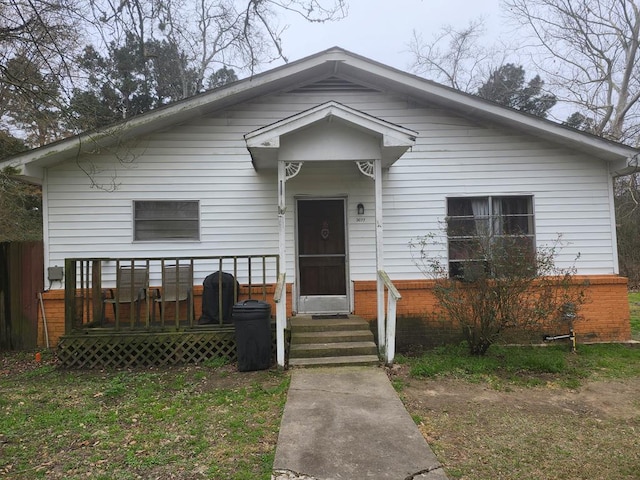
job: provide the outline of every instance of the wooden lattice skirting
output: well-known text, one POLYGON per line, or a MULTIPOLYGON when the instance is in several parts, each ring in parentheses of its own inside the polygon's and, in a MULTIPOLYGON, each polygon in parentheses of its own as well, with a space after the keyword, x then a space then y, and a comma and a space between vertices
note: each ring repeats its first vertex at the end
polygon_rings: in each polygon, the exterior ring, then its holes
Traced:
MULTIPOLYGON (((210 331, 150 332, 103 333, 90 335, 81 333, 63 336, 59 342, 57 350, 58 361, 63 368, 120 368, 144 366, 178 365, 190 363, 201 363, 209 359, 222 357, 233 363, 237 360, 237 350, 234 330, 225 330, 210 331)), ((272 334, 272 359, 275 359, 275 335, 272 334)))

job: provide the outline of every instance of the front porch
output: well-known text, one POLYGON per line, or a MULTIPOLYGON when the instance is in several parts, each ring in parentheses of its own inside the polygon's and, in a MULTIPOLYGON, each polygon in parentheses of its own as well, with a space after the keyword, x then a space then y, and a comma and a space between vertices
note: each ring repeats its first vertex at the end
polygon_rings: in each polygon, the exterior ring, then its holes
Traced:
MULTIPOLYGON (((287 366, 290 322, 300 318, 292 309, 295 292, 295 278, 287 284, 276 254, 248 256, 151 258, 122 259, 112 258, 68 259, 65 263, 65 290, 53 290, 43 293, 39 321, 39 346, 57 345, 60 363, 67 368, 126 368, 131 366, 200 363, 212 358, 223 357, 233 362, 237 355, 234 324, 224 314, 225 302, 217 301, 217 322, 202 324, 203 298, 208 296, 202 281, 213 272, 226 272, 238 281, 232 286, 234 302, 249 299, 262 301, 271 305, 272 351, 279 368, 287 366), (142 296, 131 296, 125 302, 105 303, 105 298, 122 300, 126 296, 116 288, 117 267, 136 268, 141 267, 149 272, 149 280, 142 296), (190 294, 183 299, 179 296, 172 299, 163 289, 162 266, 189 266, 193 276, 189 278, 190 294)), ((396 342, 403 347, 439 345, 460 334, 456 326, 428 314, 436 308, 432 280, 390 280, 382 270, 377 280, 353 281, 350 286, 353 303, 351 314, 365 319, 375 334, 378 354, 388 365, 394 361, 396 342), (384 285, 383 304, 378 303, 378 282, 384 285), (404 300, 396 305, 401 295, 404 300)), ((575 328, 578 342, 626 341, 630 337, 629 308, 626 293, 626 279, 613 275, 578 277, 574 280, 586 286, 587 300, 581 311, 582 319, 575 328)), ((218 288, 215 293, 219 301, 223 289, 218 288)))
MULTIPOLYGON (((231 308, 237 301, 254 300, 268 303, 271 308, 272 354, 280 367, 285 367, 288 354, 288 320, 294 314, 291 310, 292 284, 287 284, 277 255, 255 255, 251 256, 148 258, 72 258, 65 261, 64 331, 57 342, 58 356, 62 366, 73 368, 125 368, 134 366, 169 365, 188 363, 201 363, 212 358, 222 357, 233 362, 237 357, 235 330, 231 317, 231 308), (216 312, 211 313, 212 294, 216 312), (177 275, 171 278, 167 272, 171 269, 177 275), (204 282, 194 282, 194 278, 204 278, 204 282), (188 278, 179 278, 184 270, 188 278)), ((393 359, 395 340, 395 304, 399 297, 398 291, 382 271, 379 278, 386 287, 388 318, 384 319, 386 334, 377 345, 378 353, 390 363, 393 359)), ((45 337, 48 345, 48 328, 43 317, 45 337)), ((376 295, 375 286, 370 293, 376 295)))
POLYGON ((58 341, 58 356, 62 366, 77 368, 119 368, 143 365, 166 365, 203 362, 210 358, 223 357, 230 361, 236 360, 235 329, 231 317, 233 304, 245 300, 255 300, 270 304, 274 351, 280 365, 284 365, 284 334, 287 314, 286 287, 277 255, 155 258, 74 258, 65 260, 64 333, 58 341), (279 319, 283 329, 276 328, 279 319))

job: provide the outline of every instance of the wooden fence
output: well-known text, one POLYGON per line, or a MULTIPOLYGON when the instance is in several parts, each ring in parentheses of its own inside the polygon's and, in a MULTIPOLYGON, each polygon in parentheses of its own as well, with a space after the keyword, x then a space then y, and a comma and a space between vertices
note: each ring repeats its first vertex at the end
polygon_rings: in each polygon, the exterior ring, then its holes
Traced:
POLYGON ((37 346, 38 309, 39 307, 38 294, 44 290, 43 253, 43 242, 6 242, 0 244, 0 350, 21 350, 32 349, 37 346))

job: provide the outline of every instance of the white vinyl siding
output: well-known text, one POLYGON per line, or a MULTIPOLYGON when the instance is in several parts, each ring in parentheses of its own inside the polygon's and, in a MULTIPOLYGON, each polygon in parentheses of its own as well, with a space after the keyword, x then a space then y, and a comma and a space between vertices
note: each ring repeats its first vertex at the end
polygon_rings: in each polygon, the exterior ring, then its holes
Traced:
MULTIPOLYGON (((420 133, 414 147, 383 174, 384 253, 385 267, 392 279, 423 279, 411 256, 408 242, 426 234, 442 235, 448 196, 531 195, 535 197, 537 244, 551 244, 561 235, 563 246, 556 261, 561 267, 570 266, 580 252, 577 271, 583 274, 612 274, 617 268, 611 218, 610 177, 605 163, 514 131, 468 120, 445 110, 382 93, 322 92, 314 93, 283 93, 266 96, 149 136, 124 147, 133 162, 121 164, 114 155, 106 152, 78 160, 96 166, 93 180, 106 188, 91 188, 91 182, 73 160, 48 170, 48 264, 61 265, 66 257, 119 257, 278 254, 277 174, 275 170, 255 172, 242 135, 332 99, 420 133), (200 241, 172 242, 132 242, 132 202, 157 199, 200 201, 200 241)), ((374 180, 360 174, 352 162, 305 162, 299 175, 286 183, 287 281, 295 279, 295 218, 294 197, 302 195, 347 197, 350 280, 374 280, 375 274, 374 180), (357 203, 365 205, 365 215, 358 221, 355 211, 357 203)), ((195 272, 196 282, 211 272, 195 272)), ((446 247, 439 253, 446 259, 446 247)))

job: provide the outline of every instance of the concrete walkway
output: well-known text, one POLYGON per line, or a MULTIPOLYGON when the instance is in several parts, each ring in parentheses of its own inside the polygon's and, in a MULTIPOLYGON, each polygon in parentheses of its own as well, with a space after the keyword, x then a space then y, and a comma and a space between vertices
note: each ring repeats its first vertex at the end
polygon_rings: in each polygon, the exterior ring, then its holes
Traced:
POLYGON ((362 479, 383 480, 443 480, 447 478, 442 468, 397 395, 383 369, 376 367, 336 367, 293 370, 276 450, 273 480, 358 480, 362 479))

